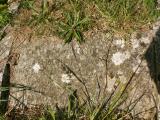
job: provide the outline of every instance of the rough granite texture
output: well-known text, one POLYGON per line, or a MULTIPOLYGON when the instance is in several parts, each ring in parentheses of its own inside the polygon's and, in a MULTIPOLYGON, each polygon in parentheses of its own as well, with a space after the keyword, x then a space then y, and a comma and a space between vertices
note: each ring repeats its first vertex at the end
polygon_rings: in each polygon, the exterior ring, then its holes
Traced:
MULTIPOLYGON (((115 81, 118 80, 124 84, 134 75, 134 76, 130 85, 128 102, 132 99, 136 99, 143 94, 142 99, 138 102, 133 111, 134 114, 147 110, 141 117, 148 120, 154 119, 156 109, 148 110, 156 105, 160 111, 160 98, 159 94, 160 82, 160 44, 160 32, 159 30, 160 22, 156 22, 150 30, 143 32, 136 32, 131 35, 131 39, 127 40, 120 37, 111 36, 109 33, 104 33, 103 31, 94 29, 85 33, 86 38, 86 42, 81 45, 75 42, 64 45, 64 41, 55 36, 47 37, 32 37, 32 31, 27 28, 15 28, 9 27, 7 30, 7 35, 0 43, 0 81, 1 81, 6 60, 13 42, 15 43, 13 46, 14 52, 19 53, 20 57, 18 63, 12 73, 12 77, 11 82, 17 84, 19 88, 12 88, 11 93, 11 104, 15 105, 19 99, 23 103, 29 105, 35 105, 39 104, 52 105, 58 104, 63 105, 67 104, 68 86, 78 90, 80 97, 84 96, 82 89, 84 90, 84 86, 77 79, 66 67, 66 65, 81 79, 85 82, 91 97, 94 102, 98 102, 97 101, 99 91, 99 85, 102 92, 107 84, 107 88, 104 95, 110 94, 115 89, 115 81), (98 87, 97 81, 100 82, 98 87), (105 63, 107 58, 107 64, 105 63)), ((13 14, 18 10, 18 2, 11 2, 9 9, 13 14)), ((157 8, 160 9, 160 0, 157 0, 157 8)), ((104 96, 101 92, 100 96, 104 96)), ((160 119, 160 114, 158 114, 158 115, 160 119)))
MULTIPOLYGON (((85 88, 83 86, 70 71, 66 68, 65 64, 80 78, 85 81, 87 87, 91 96, 96 99, 97 95, 97 91, 99 90, 97 86, 97 80, 98 80, 102 90, 105 88, 107 78, 107 84, 106 94, 111 92, 114 88, 114 82, 118 80, 125 84, 130 78, 139 65, 139 67, 131 83, 130 97, 135 99, 144 93, 146 94, 143 97, 138 103, 135 108, 135 113, 148 109, 155 106, 153 96, 155 96, 155 100, 158 104, 159 98, 154 80, 152 80, 149 70, 148 65, 144 56, 154 37, 156 32, 159 28, 159 22, 157 22, 150 31, 143 32, 137 33, 133 33, 130 40, 124 40, 123 38, 110 36, 110 33, 104 33, 99 30, 93 30, 85 33, 86 38, 86 42, 81 45, 75 42, 68 44, 64 44, 62 40, 57 37, 53 36, 49 37, 31 37, 30 35, 31 31, 25 28, 21 29, 9 28, 7 36, 0 42, 0 48, 1 69, 0 78, 2 77, 3 67, 5 64, 5 58, 9 53, 11 46, 12 41, 15 40, 14 48, 16 52, 20 53, 20 57, 18 63, 13 72, 13 78, 11 82, 16 84, 23 85, 23 89, 29 89, 27 90, 22 90, 22 88, 12 88, 12 96, 16 97, 26 104, 30 105, 41 104, 55 105, 55 103, 59 103, 61 105, 67 104, 67 99, 66 97, 68 92, 66 88, 68 86, 73 86, 71 87, 77 89, 80 91, 85 88), (106 57, 107 59, 107 71, 106 68, 106 57)), ((145 118, 153 118, 154 112, 152 113, 142 115, 145 118)), ((11 103, 16 102, 15 99, 11 99, 11 103)))

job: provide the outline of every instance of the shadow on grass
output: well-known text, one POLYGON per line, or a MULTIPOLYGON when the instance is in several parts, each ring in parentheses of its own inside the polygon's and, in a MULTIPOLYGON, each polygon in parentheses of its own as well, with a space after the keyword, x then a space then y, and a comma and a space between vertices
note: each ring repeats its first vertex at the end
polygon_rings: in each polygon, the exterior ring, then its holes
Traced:
POLYGON ((157 88, 158 93, 160 94, 160 28, 159 28, 154 37, 152 41, 145 54, 145 58, 147 62, 151 78, 153 79, 157 88))

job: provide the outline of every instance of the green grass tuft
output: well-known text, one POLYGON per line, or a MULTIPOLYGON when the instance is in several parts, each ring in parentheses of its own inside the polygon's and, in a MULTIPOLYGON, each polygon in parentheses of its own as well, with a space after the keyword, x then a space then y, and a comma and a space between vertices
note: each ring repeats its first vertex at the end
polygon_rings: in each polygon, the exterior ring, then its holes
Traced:
POLYGON ((50 15, 51 11, 50 11, 48 2, 46 0, 42 0, 40 10, 36 10, 34 5, 33 4, 31 5, 30 3, 30 7, 33 11, 31 20, 29 21, 29 25, 33 26, 37 26, 41 24, 45 24, 50 21, 50 15))
POLYGON ((35 1, 33 0, 23 0, 20 2, 20 6, 19 7, 21 8, 30 10, 32 7, 35 1))
POLYGON ((59 22, 59 33, 61 37, 62 35, 63 39, 64 37, 65 43, 70 43, 74 38, 80 43, 84 42, 83 32, 86 28, 87 24, 89 24, 89 18, 82 16, 81 12, 79 11, 77 12, 66 12, 64 16, 65 16, 65 18, 64 22, 59 22))
POLYGON ((8 11, 7 5, 1 5, 0 3, 0 30, 2 28, 9 23, 11 19, 11 15, 8 11))

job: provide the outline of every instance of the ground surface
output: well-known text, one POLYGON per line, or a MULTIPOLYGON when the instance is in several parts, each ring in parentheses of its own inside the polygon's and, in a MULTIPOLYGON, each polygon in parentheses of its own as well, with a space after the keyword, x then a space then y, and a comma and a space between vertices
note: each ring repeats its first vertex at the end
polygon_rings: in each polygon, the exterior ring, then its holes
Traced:
MULTIPOLYGON (((80 80, 84 81, 90 95, 96 103, 100 95, 101 96, 106 95, 113 91, 116 85, 117 81, 125 85, 130 79, 133 74, 133 77, 129 89, 129 99, 135 99, 144 94, 142 98, 136 106, 133 112, 136 114, 142 111, 149 110, 140 115, 147 119, 153 119, 155 114, 155 109, 148 110, 154 108, 159 102, 158 88, 159 84, 159 67, 154 67, 155 65, 159 66, 158 57, 159 59, 159 43, 158 45, 159 37, 159 22, 155 22, 150 29, 133 32, 130 37, 125 39, 119 35, 113 35, 110 33, 96 27, 84 33, 85 39, 85 43, 80 44, 74 41, 69 44, 64 44, 64 41, 55 35, 47 36, 45 35, 40 37, 35 35, 30 27, 8 26, 6 31, 7 35, 0 41, 0 56, 1 64, 0 82, 2 79, 3 69, 6 61, 5 60, 8 55, 11 48, 13 49, 14 53, 18 53, 20 56, 17 64, 12 72, 13 77, 11 82, 16 86, 16 88, 12 88, 11 93, 12 96, 10 100, 11 107, 15 105, 15 103, 31 106, 44 104, 53 106, 57 103, 61 106, 66 105, 67 103, 68 88, 72 88, 77 89, 81 99, 85 96, 83 92, 84 88, 80 80), (14 45, 12 47, 12 41, 14 41, 14 45)), ((26 12, 24 19, 27 18, 28 12, 26 12)), ((25 14, 25 11, 21 12, 25 14)))

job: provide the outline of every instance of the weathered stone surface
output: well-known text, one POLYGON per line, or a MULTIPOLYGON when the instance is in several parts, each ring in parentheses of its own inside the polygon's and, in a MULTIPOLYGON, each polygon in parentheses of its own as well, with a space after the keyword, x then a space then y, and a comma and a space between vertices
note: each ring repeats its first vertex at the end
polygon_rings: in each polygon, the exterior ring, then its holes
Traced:
MULTIPOLYGON (((93 98, 96 98, 99 90, 97 83, 98 80, 102 91, 107 83, 107 89, 106 93, 114 90, 115 81, 118 80, 124 84, 128 81, 135 72, 130 88, 130 99, 136 99, 143 94, 145 95, 142 98, 138 103, 135 108, 135 114, 148 109, 155 106, 153 96, 157 96, 157 89, 154 84, 154 81, 151 79, 149 70, 144 56, 153 39, 154 35, 158 28, 157 26, 154 26, 152 30, 140 33, 134 33, 129 41, 122 38, 115 36, 114 37, 100 31, 95 31, 95 30, 85 33, 86 38, 86 42, 81 45, 75 42, 71 44, 64 44, 62 40, 57 37, 53 36, 49 37, 32 37, 29 39, 31 34, 30 30, 19 30, 11 29, 7 36, 0 42, 1 54, 1 60, 8 56, 12 41, 14 40, 20 45, 14 48, 20 53, 18 64, 15 68, 13 75, 13 79, 12 83, 20 84, 22 88, 16 88, 12 89, 12 95, 18 98, 26 104, 30 105, 35 104, 46 104, 53 105, 56 103, 63 104, 67 104, 67 87, 71 86, 80 91, 85 88, 72 72, 68 70, 67 65, 81 80, 85 81, 87 87, 90 94, 93 98), (107 64, 105 63, 107 58, 107 64)), ((150 117, 153 118, 154 112, 152 109, 153 114, 147 114, 147 112, 142 116, 148 118, 150 117)), ((158 96, 155 101, 158 102, 158 96)), ((13 98, 12 101, 16 101, 13 98)))

